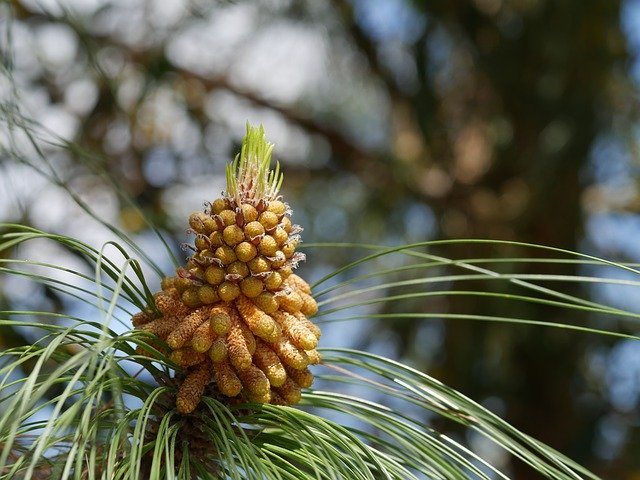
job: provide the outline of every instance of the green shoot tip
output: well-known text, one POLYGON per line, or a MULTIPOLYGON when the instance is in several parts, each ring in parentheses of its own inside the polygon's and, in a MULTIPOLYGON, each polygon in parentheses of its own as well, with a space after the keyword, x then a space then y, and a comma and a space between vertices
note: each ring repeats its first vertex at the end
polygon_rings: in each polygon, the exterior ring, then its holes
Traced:
POLYGON ((227 165, 226 170, 227 187, 226 196, 238 204, 247 203, 257 204, 260 200, 271 201, 277 197, 284 175, 280 172, 279 163, 276 163, 275 171, 270 169, 272 153, 274 146, 266 140, 263 126, 256 127, 247 122, 247 130, 243 139, 240 153, 235 157, 234 161, 227 165))

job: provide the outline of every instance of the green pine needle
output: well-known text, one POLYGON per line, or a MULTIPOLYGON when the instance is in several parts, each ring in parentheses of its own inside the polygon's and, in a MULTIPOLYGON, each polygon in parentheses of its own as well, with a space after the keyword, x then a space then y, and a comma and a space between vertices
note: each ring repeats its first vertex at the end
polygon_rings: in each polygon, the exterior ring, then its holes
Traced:
MULTIPOLYGON (((267 405, 241 405, 230 408, 207 396, 197 417, 178 416, 172 406, 176 385, 159 386, 129 373, 125 365, 136 365, 160 379, 172 376, 167 361, 152 361, 135 353, 136 344, 150 349, 151 335, 137 331, 119 334, 108 328, 119 298, 138 297, 148 289, 143 275, 109 256, 65 237, 7 225, 0 236, 0 252, 6 259, 6 276, 20 275, 38 284, 54 284, 57 266, 40 264, 38 274, 25 269, 30 264, 12 259, 9 253, 25 242, 46 240, 73 246, 94 264, 96 285, 108 277, 114 284, 83 292, 105 316, 99 319, 80 319, 44 312, 0 311, 0 327, 5 331, 17 328, 42 332, 37 343, 3 350, 0 355, 0 478, 21 478, 46 474, 54 478, 140 478, 140 471, 149 472, 151 478, 252 479, 346 478, 353 479, 419 479, 426 475, 433 479, 504 478, 508 477, 463 444, 425 425, 424 419, 434 415, 484 436, 549 479, 598 478, 571 460, 521 432, 470 399, 433 378, 403 364, 373 354, 347 349, 322 349, 323 364, 317 368, 322 390, 306 389, 300 409, 267 405), (212 443, 206 457, 198 457, 186 443, 193 420, 212 443), (325 411, 340 414, 348 420, 345 426, 324 417, 325 411), (340 384, 357 386, 357 395, 345 395, 340 384), (54 413, 37 420, 38 413, 48 408, 54 413), (56 323, 64 318, 68 326, 56 323)), ((448 282, 452 275, 430 268, 447 262, 451 267, 474 272, 473 279, 482 278, 528 290, 528 296, 488 293, 497 301, 541 301, 563 310, 575 309, 620 318, 626 312, 557 292, 536 288, 536 282, 556 279, 550 274, 524 280, 515 274, 500 275, 486 266, 487 259, 452 260, 429 255, 422 246, 409 245, 362 256, 355 264, 371 263, 376 258, 397 258, 399 267, 379 270, 372 264, 369 276, 354 276, 337 290, 327 289, 323 296, 327 304, 352 297, 354 309, 370 303, 373 287, 353 288, 373 278, 387 289, 425 286, 425 280, 448 282), (399 273, 407 276, 407 281, 386 281, 399 273)), ((405 313, 378 315, 371 313, 368 317, 389 321, 405 317, 405 313)), ((59 284, 60 295, 76 296, 76 285, 59 284)), ((413 291, 396 295, 388 293, 388 302, 412 297, 413 291)), ((440 295, 483 294, 479 292, 440 291, 440 295)), ((568 258, 556 259, 561 266, 578 254, 563 252, 568 258)), ((603 334, 616 332, 583 328, 586 333, 603 334)), ((504 317, 499 321, 516 324, 522 320, 504 317)), ((409 312, 418 322, 425 314, 409 312)), ((589 262, 615 265, 592 257, 589 262)), ((593 277, 593 281, 604 284, 609 279, 593 277)), ((334 320, 326 309, 319 315, 334 320)), ((555 324, 562 329, 578 326, 555 324)), ((539 263, 547 264, 552 260, 544 257, 539 263)), ((447 319, 445 312, 433 314, 447 319)), ((420 289, 416 295, 431 293, 420 289)))
MULTIPOLYGON (((110 248, 98 249, 75 240, 21 225, 0 225, 0 271, 9 281, 19 278, 75 304, 81 302, 88 310, 81 319, 68 313, 16 307, 0 311, 2 338, 14 342, 0 351, 0 478, 107 478, 135 480, 144 475, 160 479, 228 479, 293 480, 304 478, 329 479, 484 479, 508 477, 467 446, 425 424, 425 419, 434 418, 478 434, 549 479, 598 478, 562 454, 526 435, 462 394, 431 377, 397 362, 362 351, 323 348, 323 364, 317 367, 317 389, 305 389, 301 408, 260 405, 227 406, 207 396, 197 414, 186 418, 176 413, 172 365, 154 348, 155 337, 142 331, 115 332, 116 321, 130 328, 131 304, 141 310, 153 300, 141 263, 159 276, 163 274, 132 240, 113 230, 122 243, 110 242, 110 248), (32 241, 56 243, 94 267, 94 276, 55 263, 33 262, 19 256, 22 245, 32 241), (156 361, 136 353, 136 345, 159 355, 156 361), (193 431, 208 441, 205 451, 197 450, 193 431), (341 385, 356 386, 347 396, 341 385)), ((363 317, 380 323, 408 319, 417 322, 433 317, 445 320, 503 322, 505 326, 523 324, 575 330, 574 334, 592 334, 637 338, 618 331, 620 319, 636 320, 640 315, 561 291, 565 283, 639 285, 638 280, 615 280, 599 276, 525 275, 517 272, 520 265, 586 264, 606 266, 632 276, 640 273, 637 268, 563 250, 510 242, 512 248, 541 249, 557 258, 470 258, 459 260, 434 255, 433 248, 444 242, 424 242, 391 248, 368 245, 304 245, 308 248, 351 248, 363 250, 361 258, 332 272, 313 288, 322 308, 316 318, 326 323, 363 317), (505 304, 505 313, 516 302, 540 303, 562 311, 578 311, 602 318, 597 330, 586 324, 549 323, 547 319, 469 315, 452 311, 427 313, 401 306, 391 313, 362 307, 438 296, 483 296, 505 304), (462 288, 434 290, 434 285, 482 281, 501 286, 501 290, 485 292, 462 288), (510 273, 499 273, 500 262, 509 262, 510 273), (337 277, 341 280, 328 287, 322 284, 337 277)), ((248 127, 240 153, 227 168, 227 196, 240 203, 276 199, 283 177, 278 164, 270 168, 273 145, 266 141, 263 127, 248 127)), ((54 172, 48 172, 46 157, 30 159, 30 165, 62 188, 92 216, 94 212, 77 197, 54 172)), ((37 123, 28 123, 35 144, 39 143, 37 123)), ((24 157, 10 151, 9 160, 24 162, 24 157)), ((482 240, 447 241, 470 246, 482 240)), ((91 158, 81 155, 78 160, 90 163, 91 158)))

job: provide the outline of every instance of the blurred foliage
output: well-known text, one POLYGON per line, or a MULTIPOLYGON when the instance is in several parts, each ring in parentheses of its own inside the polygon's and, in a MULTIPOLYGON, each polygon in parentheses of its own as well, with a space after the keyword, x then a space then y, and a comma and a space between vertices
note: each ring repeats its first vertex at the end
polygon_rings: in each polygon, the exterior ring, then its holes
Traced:
MULTIPOLYGON (((75 162, 82 151, 52 147, 48 155, 62 180, 111 222, 146 240, 147 224, 97 172, 102 167, 158 227, 172 233, 174 252, 184 237, 184 216, 223 184, 223 164, 237 148, 246 120, 266 125, 287 175, 285 192, 309 241, 361 241, 390 244, 441 238, 486 238, 525 241, 603 254, 624 261, 639 261, 638 253, 619 238, 639 233, 618 222, 609 227, 613 233, 592 230, 603 217, 636 224, 640 200, 635 173, 637 96, 630 36, 622 28, 636 1, 600 0, 487 0, 459 1, 275 0, 267 2, 143 1, 138 2, 17 0, 1 8, 4 61, 11 64, 19 102, 49 129, 92 153, 97 170, 75 162)), ((522 430, 566 453, 608 479, 640 473, 638 418, 640 352, 619 341, 527 326, 505 328, 494 324, 435 319, 429 322, 379 323, 361 335, 365 344, 394 354, 490 406, 522 430), (633 367, 624 403, 616 402, 611 390, 616 361, 633 367)), ((31 179, 21 165, 3 162, 0 217, 95 241, 105 238, 97 228, 68 220, 73 211, 58 192, 31 179)), ((502 315, 505 304, 478 297, 411 299, 413 310, 502 315)), ((512 256, 509 245, 441 246, 442 254, 450 258, 512 256)), ((353 258, 345 248, 326 257, 311 249, 312 278, 353 258)), ((509 315, 553 321, 558 313, 544 305, 522 304, 509 315)), ((597 318, 562 311, 562 322, 598 324, 597 318)), ((514 478, 532 475, 514 464, 514 478)), ((569 263, 561 273, 581 273, 577 266, 569 263)), ((621 324, 622 331, 637 332, 636 324, 621 324)), ((380 313, 393 313, 396 304, 380 308, 380 313)), ((41 301, 56 304, 52 292, 41 301)), ((477 290, 494 288, 483 281, 477 290)))

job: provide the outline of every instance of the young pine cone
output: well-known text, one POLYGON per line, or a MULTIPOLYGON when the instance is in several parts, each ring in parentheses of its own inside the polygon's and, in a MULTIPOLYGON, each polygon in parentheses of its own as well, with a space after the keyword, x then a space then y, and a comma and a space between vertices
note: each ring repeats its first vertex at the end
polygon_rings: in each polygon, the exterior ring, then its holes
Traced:
POLYGON ((184 414, 190 413, 196 408, 208 383, 215 382, 218 391, 230 401, 248 401, 279 404, 296 404, 300 399, 301 389, 311 386, 313 377, 307 366, 321 361, 316 350, 321 330, 308 319, 318 311, 307 282, 292 272, 305 255, 296 251, 302 228, 290 222, 291 209, 277 196, 282 179, 278 165, 274 171, 269 170, 273 145, 266 142, 263 129, 248 126, 241 152, 227 169, 227 190, 223 196, 213 201, 205 211, 193 213, 189 218, 190 227, 195 236, 192 254, 185 267, 178 268, 175 276, 165 278, 155 296, 155 308, 161 315, 154 319, 147 313, 136 314, 132 320, 135 328, 155 334, 169 346, 168 357, 188 372, 181 382, 176 401, 177 410, 184 414))

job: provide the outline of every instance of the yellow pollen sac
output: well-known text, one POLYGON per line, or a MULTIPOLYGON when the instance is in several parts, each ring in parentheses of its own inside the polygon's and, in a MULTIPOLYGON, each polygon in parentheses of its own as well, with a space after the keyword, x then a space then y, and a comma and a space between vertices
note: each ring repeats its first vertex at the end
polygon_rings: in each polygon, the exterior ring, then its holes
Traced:
POLYGON ((293 227, 290 218, 285 216, 285 217, 282 218, 281 223, 282 228, 287 232, 287 234, 291 232, 293 227))
POLYGON ((267 256, 273 256, 278 249, 278 245, 276 241, 273 237, 269 235, 265 235, 260 241, 258 246, 258 250, 262 255, 267 256))
POLYGON ((206 268, 204 275, 204 279, 210 284, 213 285, 217 285, 223 282, 225 277, 225 270, 217 265, 212 265, 206 268))
POLYGON ((177 277, 174 282, 175 288, 180 294, 189 288, 193 286, 193 282, 187 278, 177 277))
POLYGON ((204 364, 199 365, 190 372, 180 386, 176 400, 176 406, 178 411, 182 414, 188 414, 193 412, 199 403, 204 392, 204 389, 211 379, 211 372, 208 364, 204 364))
POLYGON ((286 311, 292 313, 300 311, 303 304, 302 298, 295 291, 291 291, 278 297, 278 301, 281 309, 286 311))
POLYGON ((218 296, 216 288, 210 285, 204 285, 198 288, 198 295, 200 302, 206 305, 211 304, 219 301, 219 296, 218 296))
POLYGON ((187 306, 191 308, 195 308, 201 305, 202 303, 200 300, 198 293, 198 287, 191 287, 183 292, 181 298, 182 302, 187 306))
POLYGON ((187 368, 201 363, 206 359, 206 356, 202 353, 194 351, 191 347, 185 347, 180 349, 172 351, 169 358, 174 362, 179 365, 183 368, 187 368))
POLYGON ((187 265, 189 273, 199 279, 202 279, 204 274, 204 270, 197 263, 197 262, 192 258, 187 261, 188 265, 187 265))
POLYGON ((258 395, 254 394, 252 394, 247 391, 246 400, 250 402, 259 403, 270 403, 271 401, 271 390, 270 390, 258 395))
MULTIPOLYGON (((195 239, 194 243, 197 250, 203 250, 209 247, 209 243, 208 238, 203 235, 198 235, 195 239)), ((187 266, 189 267, 189 263, 187 266)))
POLYGON ((256 209, 253 205, 247 203, 243 203, 241 207, 242 212, 245 224, 256 221, 258 217, 258 213, 256 209))
POLYGON ((241 371, 237 371, 237 374, 241 381, 244 388, 248 391, 251 396, 261 396, 270 391, 270 385, 269 381, 262 370, 252 364, 249 368, 241 371))
POLYGON ((253 221, 246 224, 244 228, 245 237, 247 240, 251 240, 265 233, 265 228, 259 221, 253 221))
POLYGON ((261 223, 265 230, 270 230, 276 227, 279 221, 278 216, 274 213, 269 211, 265 211, 260 214, 258 221, 261 223))
POLYGON ((225 226, 235 225, 236 221, 236 214, 233 210, 227 209, 226 209, 219 213, 219 214, 225 226))
POLYGON ((210 234, 209 238, 211 245, 212 249, 223 245, 224 244, 223 237, 222 233, 219 231, 215 231, 210 234))
POLYGON ((286 402, 275 389, 272 389, 271 392, 270 403, 275 405, 279 405, 286 406, 287 404, 286 402))
POLYGON ((298 320, 300 325, 305 326, 309 331, 313 333, 315 337, 319 340, 321 336, 321 331, 319 327, 312 322, 301 312, 297 312, 293 314, 298 320))
POLYGON ((239 286, 235 284, 228 281, 224 281, 218 288, 218 294, 221 300, 226 302, 230 302, 237 298, 240 294, 240 290, 239 286))
POLYGON ((281 335, 277 342, 272 344, 273 349, 280 359, 287 366, 293 369, 301 370, 307 367, 310 362, 306 352, 295 345, 284 335, 281 335))
POLYGON ((220 214, 221 212, 229 207, 228 201, 227 200, 222 198, 217 198, 219 199, 214 200, 211 205, 211 213, 214 214, 220 214))
POLYGON ((205 321, 195 331, 191 340, 191 346, 193 350, 197 352, 204 353, 208 351, 216 338, 216 336, 210 327, 210 323, 205 321))
POLYGON ((212 362, 216 363, 221 362, 226 360, 228 355, 227 344, 226 338, 222 337, 217 337, 214 341, 209 349, 208 354, 212 362))
POLYGON ((237 258, 234 249, 226 245, 224 245, 217 248, 213 256, 225 265, 228 265, 234 262, 237 258))
POLYGON ((193 259, 203 263, 209 263, 214 254, 213 251, 207 248, 208 249, 205 249, 201 250, 194 254, 193 259))
POLYGON ((236 261, 227 267, 227 274, 233 274, 243 278, 248 276, 250 272, 245 262, 240 261, 236 261))
POLYGON ((281 276, 284 280, 287 280, 288 278, 292 273, 292 269, 290 266, 286 265, 278 269, 278 271, 281 276))
POLYGON ((301 397, 301 389, 294 381, 289 378, 288 377, 284 384, 280 387, 275 389, 279 394, 283 398, 287 404, 292 405, 296 404, 300 401, 301 397))
POLYGON ((148 332, 153 334, 165 340, 169 334, 173 331, 176 326, 177 322, 177 317, 164 317, 159 319, 152 321, 142 326, 140 330, 148 332))
MULTIPOLYGON (((191 271, 194 269, 199 267, 199 265, 192 256, 191 258, 188 258, 185 267, 187 270, 191 271)), ((206 237, 202 235, 198 235, 195 240, 196 240, 196 242, 205 238, 206 237)), ((208 244, 207 247, 203 247, 202 249, 208 248, 208 244)))
POLYGON ((312 365, 320 364, 321 362, 321 358, 319 352, 315 349, 311 350, 306 352, 309 360, 309 362, 312 365))
POLYGON ((267 314, 271 314, 278 310, 279 306, 274 294, 270 292, 262 292, 256 297, 252 299, 252 302, 261 310, 267 314))
POLYGON ((189 220, 189 225, 193 231, 200 234, 204 234, 205 232, 204 220, 208 217, 204 212, 195 212, 190 215, 189 220))
POLYGON ((300 309, 301 312, 308 316, 312 316, 316 314, 318 310, 318 306, 316 301, 312 296, 306 293, 299 291, 298 293, 302 299, 303 303, 300 309))
POLYGON ((288 234, 282 227, 278 226, 272 235, 278 246, 280 246, 284 244, 288 239, 288 234))
POLYGON ((256 346, 256 338, 244 321, 241 320, 239 313, 235 312, 236 317, 240 319, 239 322, 241 331, 248 349, 251 355, 255 354, 256 346))
MULTIPOLYGON (((275 252, 274 256, 271 257, 271 267, 275 269, 275 268, 279 268, 284 267, 285 264, 287 260, 286 257, 282 251, 279 250, 275 252)), ((282 280, 283 279, 285 278, 281 276, 282 280)))
POLYGON ((251 260, 256 257, 257 253, 257 248, 251 242, 243 241, 236 246, 235 251, 238 260, 245 263, 251 260))
POLYGON ((274 342, 280 337, 280 330, 274 319, 265 313, 244 296, 240 296, 237 301, 237 308, 248 327, 258 337, 268 342, 274 342))
MULTIPOLYGON (((189 310, 177 297, 163 291, 156 294, 154 297, 156 307, 166 316, 174 315, 179 317, 187 314, 189 310)), ((177 294, 177 291, 173 290, 177 294)))
POLYGON ((164 277, 161 281, 161 290, 168 290, 171 288, 175 288, 175 283, 176 277, 164 277))
POLYGON ((134 314, 132 318, 132 323, 134 327, 138 327, 148 323, 152 321, 152 319, 147 313, 143 312, 139 312, 135 314, 134 314))
POLYGON ((229 331, 231 320, 229 315, 228 310, 221 307, 214 307, 211 313, 209 321, 210 327, 212 331, 215 335, 225 335, 229 331))
POLYGON ((213 365, 214 375, 214 379, 221 393, 228 397, 235 397, 242 391, 242 383, 228 362, 222 361, 213 365))
POLYGON ((205 235, 209 235, 214 231, 216 230, 217 226, 216 222, 210 216, 206 216, 203 221, 205 233, 205 235))
POLYGON ((288 242, 283 245, 282 244, 281 250, 284 254, 287 259, 291 258, 293 255, 295 251, 296 246, 295 243, 290 240, 288 242))
POLYGON ((247 263, 251 273, 256 274, 266 272, 271 270, 271 266, 269 262, 265 257, 261 256, 257 256, 247 263))
POLYGON ((194 311, 190 314, 179 324, 175 330, 171 332, 167 338, 167 344, 174 350, 180 348, 188 342, 198 327, 209 318, 210 312, 210 307, 204 307, 194 311))
POLYGON ((267 207, 267 211, 275 213, 277 215, 282 215, 286 212, 286 208, 287 208, 285 203, 279 200, 272 200, 267 207))
POLYGON ((311 288, 307 282, 299 276, 293 273, 288 279, 287 283, 294 289, 310 295, 311 293, 311 288))
POLYGON ((270 383, 274 387, 282 386, 287 377, 287 373, 276 353, 263 342, 257 340, 256 351, 253 356, 253 362, 258 368, 264 372, 270 383))
POLYGON ((243 279, 240 283, 240 288, 242 293, 247 297, 252 298, 257 297, 261 293, 263 289, 263 285, 262 281, 255 277, 248 277, 243 279))
POLYGON ((316 348, 318 340, 314 334, 306 328, 307 327, 294 316, 286 312, 278 311, 273 314, 274 319, 282 329, 289 337, 294 344, 303 350, 310 350, 316 348))
POLYGON ((233 224, 226 227, 223 232, 223 239, 226 244, 230 246, 234 246, 245 240, 244 239, 244 231, 237 225, 233 224))
POLYGON ((289 377, 299 386, 303 388, 309 388, 312 384, 314 379, 313 375, 308 368, 301 370, 296 370, 290 369, 287 373, 289 377))
MULTIPOLYGON (((227 352, 230 362, 236 370, 242 370, 247 369, 252 362, 252 353, 247 342, 246 335, 243 331, 240 320, 234 316, 231 320, 230 330, 227 334, 227 352)), ((254 342, 254 352, 255 350, 255 340, 254 342)))

